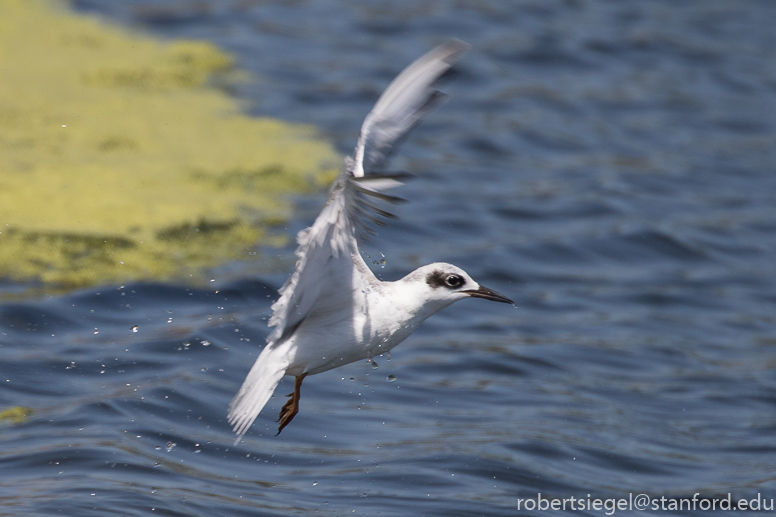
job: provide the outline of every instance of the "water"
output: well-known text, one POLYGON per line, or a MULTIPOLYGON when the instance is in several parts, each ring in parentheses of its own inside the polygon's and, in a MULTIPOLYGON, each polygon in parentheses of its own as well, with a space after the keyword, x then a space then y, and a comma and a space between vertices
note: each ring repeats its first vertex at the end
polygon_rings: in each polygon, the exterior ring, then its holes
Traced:
MULTIPOLYGON (((433 46, 454 35, 474 45, 447 89, 452 99, 409 137, 394 166, 420 176, 399 193, 412 202, 398 208, 401 218, 365 246, 380 276, 392 280, 425 263, 443 259, 463 267, 476 279, 516 300, 518 309, 477 300, 462 302, 432 318, 375 370, 368 362, 354 364, 306 379, 299 416, 278 438, 273 421, 292 383, 283 383, 242 444, 234 447, 225 409, 264 342, 270 302, 293 264, 293 250, 223 267, 205 287, 146 284, 104 286, 75 293, 3 302, 0 306, 0 408, 21 405, 35 410, 26 423, 0 426, 0 514, 19 515, 440 515, 540 515, 516 509, 517 498, 616 498, 643 493, 653 497, 776 497, 776 294, 776 125, 776 3, 712 1, 372 2, 133 1, 77 0, 74 7, 165 37, 208 38, 232 52, 259 79, 234 93, 254 102, 253 113, 316 124, 343 153, 351 151, 362 118, 397 71, 433 46)), ((308 225, 324 202, 324 194, 302 199, 288 233, 308 225)), ((13 295, 28 287, 5 283, 0 294, 13 295)))

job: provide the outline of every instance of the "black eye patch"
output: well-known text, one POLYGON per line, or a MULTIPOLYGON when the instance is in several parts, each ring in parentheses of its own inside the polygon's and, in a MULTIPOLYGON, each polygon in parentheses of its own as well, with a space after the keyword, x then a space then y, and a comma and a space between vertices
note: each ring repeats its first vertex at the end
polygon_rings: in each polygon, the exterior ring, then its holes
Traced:
POLYGON ((464 285, 465 281, 460 275, 441 272, 443 271, 434 271, 427 276, 427 282, 430 286, 435 288, 439 287, 443 287, 455 289, 464 285))

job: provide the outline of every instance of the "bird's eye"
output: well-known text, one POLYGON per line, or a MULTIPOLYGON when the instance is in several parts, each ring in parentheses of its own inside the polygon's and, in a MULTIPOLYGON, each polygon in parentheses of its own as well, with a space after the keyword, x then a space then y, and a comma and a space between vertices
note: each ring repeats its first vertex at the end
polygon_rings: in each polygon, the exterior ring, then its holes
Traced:
POLYGON ((464 279, 460 276, 455 274, 451 274, 445 278, 445 284, 449 287, 454 288, 458 288, 464 284, 464 279))

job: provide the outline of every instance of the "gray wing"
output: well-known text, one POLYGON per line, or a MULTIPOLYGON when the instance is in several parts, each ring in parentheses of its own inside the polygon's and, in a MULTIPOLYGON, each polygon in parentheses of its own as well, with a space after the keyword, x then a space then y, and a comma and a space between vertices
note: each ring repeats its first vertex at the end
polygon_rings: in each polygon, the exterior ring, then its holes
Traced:
POLYGON ((433 83, 439 79, 460 57, 470 46, 464 42, 455 39, 437 47, 412 63, 397 76, 383 93, 363 123, 354 156, 355 163, 354 176, 359 177, 384 166, 397 142, 426 115, 438 107, 445 98, 444 94, 432 88, 433 83))
POLYGON ((273 305, 269 325, 274 328, 268 338, 269 343, 281 341, 293 332, 304 319, 316 311, 347 307, 352 301, 353 290, 366 288, 377 281, 360 256, 356 237, 359 229, 367 227, 368 222, 381 223, 379 217, 392 218, 391 214, 375 206, 371 200, 395 202, 400 200, 383 192, 401 184, 402 175, 388 175, 366 174, 384 165, 393 148, 420 119, 437 107, 443 95, 432 88, 433 83, 451 67, 469 46, 458 40, 453 40, 434 49, 414 62, 395 78, 381 96, 363 123, 358 143, 353 158, 346 158, 344 169, 332 186, 327 204, 312 226, 300 232, 297 237, 296 266, 294 273, 280 290, 280 297, 273 305))

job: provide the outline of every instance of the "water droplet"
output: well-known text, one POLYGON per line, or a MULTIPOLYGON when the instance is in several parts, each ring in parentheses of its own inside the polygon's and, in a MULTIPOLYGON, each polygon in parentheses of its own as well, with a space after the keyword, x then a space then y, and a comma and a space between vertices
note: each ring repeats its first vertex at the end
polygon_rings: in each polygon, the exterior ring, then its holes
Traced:
POLYGON ((137 333, 138 331, 138 327, 139 329, 138 325, 133 325, 135 326, 131 327, 131 331, 134 333, 137 333))
POLYGON ((212 343, 207 340, 202 340, 201 344, 206 347, 212 345, 210 344, 212 343))
POLYGON ((392 360, 391 359, 391 355, 389 350, 388 352, 385 353, 386 359, 388 361, 392 360))
POLYGON ((388 375, 387 378, 388 382, 392 382, 396 381, 396 377, 395 376, 391 374, 392 375, 388 375))
POLYGON ((166 446, 166 450, 168 453, 172 451, 177 445, 177 443, 173 442, 169 441, 171 442, 167 442, 166 446))
POLYGON ((371 361, 373 369, 378 369, 379 366, 377 362, 373 359, 371 359, 371 361))

